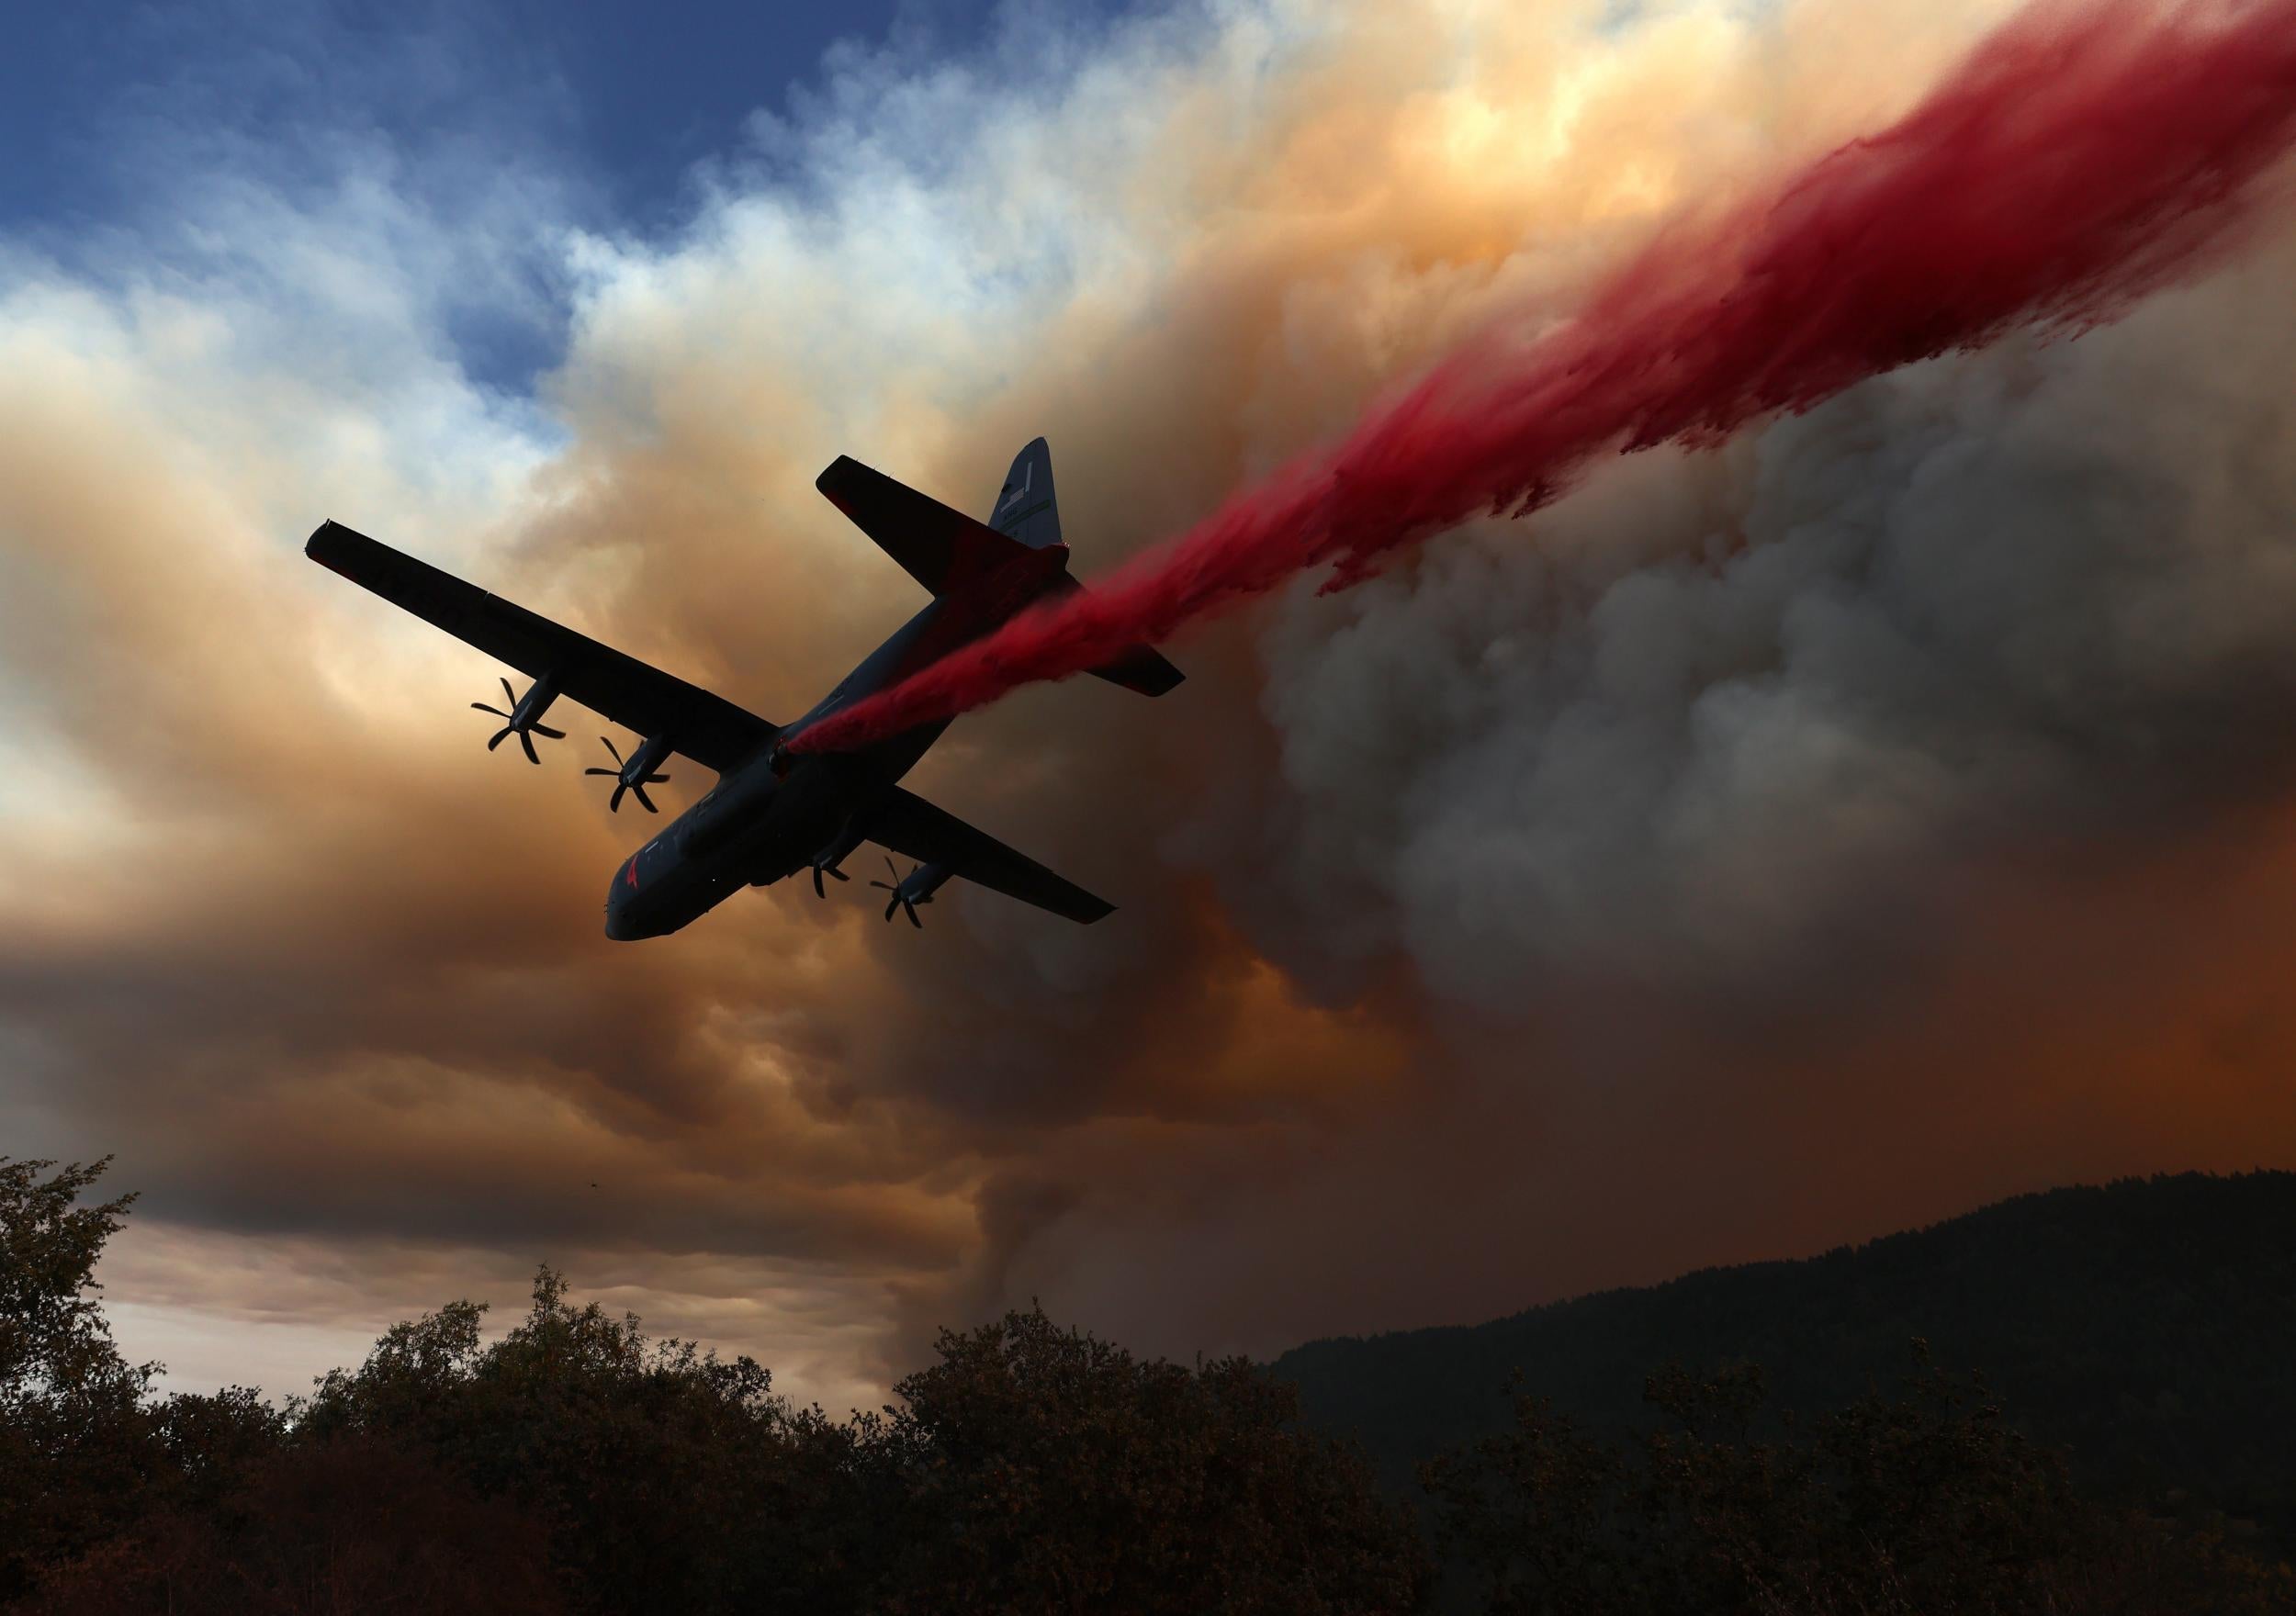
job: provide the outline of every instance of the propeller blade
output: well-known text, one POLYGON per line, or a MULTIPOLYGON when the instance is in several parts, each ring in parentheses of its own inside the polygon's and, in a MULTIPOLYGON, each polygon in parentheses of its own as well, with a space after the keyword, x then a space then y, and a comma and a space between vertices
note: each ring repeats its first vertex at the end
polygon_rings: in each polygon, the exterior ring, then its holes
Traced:
POLYGON ((849 881, 851 878, 840 870, 834 867, 830 867, 826 870, 826 873, 831 878, 840 882, 849 881))
POLYGON ((506 701, 513 709, 517 704, 517 698, 509 680, 505 678, 501 678, 500 681, 504 691, 506 701))
POLYGON ((522 746, 530 762, 538 766, 540 761, 530 734, 526 730, 521 729, 516 732, 522 746))
POLYGON ((486 703, 478 702, 472 702, 473 709, 508 719, 512 717, 510 713, 486 703))
MULTIPOLYGON (((929 894, 921 900, 912 901, 906 896, 903 889, 905 883, 891 858, 885 859, 889 875, 895 878, 892 883, 872 880, 869 884, 872 888, 885 890, 891 894, 883 918, 889 924, 896 909, 905 910, 912 926, 921 930, 922 923, 916 912, 916 902, 930 902, 929 894)), ((827 872, 841 881, 850 879, 840 871, 832 870, 827 872)), ((913 867, 910 874, 913 878, 922 865, 913 867)), ((821 872, 816 869, 816 886, 821 872)))
MULTIPOLYGON (((614 778, 617 782, 609 802, 609 813, 618 813, 620 803, 625 793, 635 793, 641 805, 650 814, 659 812, 643 789, 645 784, 660 783, 666 780, 666 775, 652 775, 636 781, 629 779, 629 759, 625 759, 609 737, 602 735, 599 739, 614 761, 616 768, 590 768, 584 774, 614 778)), ((538 725, 535 731, 548 736, 557 733, 538 725)))
POLYGON ((507 726, 493 735, 487 744, 487 749, 491 753, 501 743, 504 739, 513 732, 507 726))
POLYGON ((813 883, 816 889, 817 898, 826 899, 826 889, 823 882, 823 870, 821 865, 816 864, 813 868, 813 883))
POLYGON ((529 728, 535 733, 548 738, 557 739, 564 739, 564 732, 538 724, 530 724, 529 728))

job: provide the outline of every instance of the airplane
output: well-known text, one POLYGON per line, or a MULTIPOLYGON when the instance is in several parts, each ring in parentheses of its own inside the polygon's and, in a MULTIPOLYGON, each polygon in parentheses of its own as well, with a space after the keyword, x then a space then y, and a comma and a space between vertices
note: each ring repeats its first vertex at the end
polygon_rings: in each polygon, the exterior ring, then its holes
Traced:
MULTIPOLYGON (((764 886, 809 869, 817 898, 864 841, 886 849, 886 922, 900 911, 921 930, 918 911, 948 880, 958 877, 1084 925, 1104 918, 1114 906, 898 784, 949 724, 940 719, 847 752, 793 753, 786 743, 810 725, 989 632, 1034 601, 1083 588, 1068 572, 1046 442, 1040 437, 1019 452, 985 522, 977 521, 844 455, 816 479, 818 489, 934 598, 792 725, 776 725, 719 697, 330 520, 306 544, 310 558, 527 675, 533 681, 522 696, 503 679, 505 707, 471 703, 502 721, 487 748, 514 735, 530 761, 540 763, 533 737, 564 738, 542 722, 557 698, 567 697, 643 737, 626 758, 602 735, 614 766, 584 771, 613 779, 610 812, 630 794, 648 813, 658 812, 645 789, 667 779, 658 769, 675 753, 717 773, 716 783, 617 869, 607 892, 605 937, 624 942, 675 933, 744 886, 764 886), (915 861, 905 878, 892 863, 892 854, 915 861)), ((1185 676, 1144 644, 1093 673, 1151 698, 1168 693, 1185 676)))

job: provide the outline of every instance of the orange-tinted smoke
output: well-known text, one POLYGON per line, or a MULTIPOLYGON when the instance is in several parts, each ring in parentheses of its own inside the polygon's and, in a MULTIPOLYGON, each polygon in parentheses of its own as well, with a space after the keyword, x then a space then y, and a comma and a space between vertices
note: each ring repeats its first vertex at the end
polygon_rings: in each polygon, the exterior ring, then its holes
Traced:
POLYGON ((2020 321, 2090 326, 2202 262, 2246 210, 2259 176, 2296 140, 2296 0, 2210 3, 2166 11, 2134 3, 2032 9, 1982 43, 1911 115, 1883 133, 1845 146, 1715 227, 1676 229, 1598 286, 1577 320, 1533 342, 1495 327, 1451 355, 1406 393, 1377 408, 1345 438, 1235 495, 1195 528, 793 738, 796 750, 838 750, 988 702, 1020 684, 1074 675, 1276 588, 1305 568, 1334 565, 1327 589, 1359 582, 1391 554, 1484 512, 1527 512, 1557 498, 1597 454, 1676 441, 1709 443, 1765 413, 1804 409, 1892 366, 1985 342, 2020 321))

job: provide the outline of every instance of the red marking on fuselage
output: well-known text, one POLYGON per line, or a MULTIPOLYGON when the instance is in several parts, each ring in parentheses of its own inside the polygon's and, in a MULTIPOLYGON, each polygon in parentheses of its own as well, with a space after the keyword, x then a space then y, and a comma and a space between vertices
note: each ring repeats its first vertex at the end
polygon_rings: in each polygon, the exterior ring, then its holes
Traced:
POLYGON ((634 854, 625 869, 625 883, 634 891, 637 890, 639 885, 636 869, 637 856, 634 854))

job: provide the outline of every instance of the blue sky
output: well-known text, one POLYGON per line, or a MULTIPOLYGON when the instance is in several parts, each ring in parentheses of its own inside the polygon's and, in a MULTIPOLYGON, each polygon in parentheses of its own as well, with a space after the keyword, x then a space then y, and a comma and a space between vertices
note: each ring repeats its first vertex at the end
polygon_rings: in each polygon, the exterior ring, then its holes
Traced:
MULTIPOLYGON (((350 145, 385 151, 418 196, 425 170, 500 164, 550 193, 556 219, 621 237, 670 233, 692 213, 693 170, 758 152, 756 115, 778 120, 818 86, 828 52, 889 50, 917 62, 964 55, 995 23, 996 0, 871 0, 766 5, 712 0, 664 6, 623 0, 491 0, 486 4, 194 0, 190 4, 20 8, 0 69, 0 240, 84 270, 93 252, 115 258, 120 234, 164 230, 185 186, 219 173, 255 173, 285 191, 335 183, 350 145)), ((563 303, 538 281, 532 300, 508 314, 501 298, 476 300, 456 333, 474 377, 521 389, 557 351, 563 303)))

